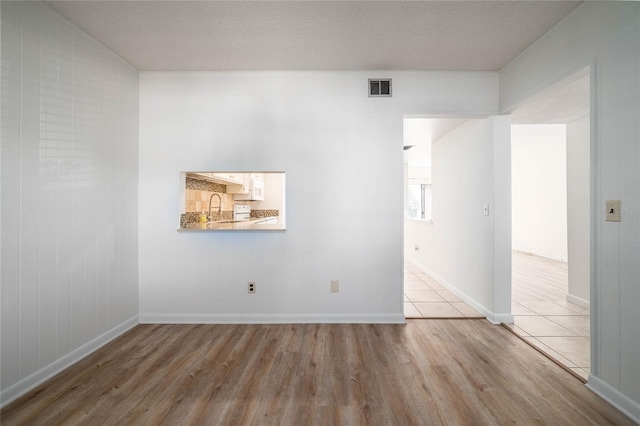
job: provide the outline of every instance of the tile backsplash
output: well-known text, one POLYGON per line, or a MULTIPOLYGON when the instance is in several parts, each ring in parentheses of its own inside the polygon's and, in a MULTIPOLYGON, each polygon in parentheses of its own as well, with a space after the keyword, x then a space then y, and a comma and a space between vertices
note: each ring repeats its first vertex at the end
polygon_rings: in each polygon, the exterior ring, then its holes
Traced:
MULTIPOLYGON (((180 219, 180 227, 184 228, 187 224, 199 222, 201 213, 207 215, 207 219, 214 220, 233 219, 233 204, 251 204, 248 202, 240 202, 234 201, 232 194, 227 194, 227 185, 186 177, 185 202, 185 213, 181 214, 180 219), (218 200, 217 197, 211 198, 214 193, 220 196, 221 201, 218 200), (208 217, 210 202, 211 204, 211 218, 208 217), (218 211, 220 201, 221 202, 221 210, 220 215, 218 211)), ((256 209, 251 211, 251 218, 255 218, 278 217, 280 212, 274 209, 256 209)))
POLYGON ((251 215, 249 215, 253 218, 279 217, 279 210, 261 210, 257 209, 255 210, 251 210, 251 215))
POLYGON ((221 193, 226 193, 227 189, 226 185, 212 182, 203 180, 195 179, 186 176, 186 189, 221 193))
POLYGON ((187 184, 187 188, 185 192, 185 213, 199 213, 204 212, 208 214, 210 202, 211 206, 213 212, 217 213, 220 202, 222 211, 232 211, 234 202, 232 194, 226 194, 226 186, 210 182, 200 181, 188 179, 193 181, 201 183, 205 185, 195 184, 187 184), (214 193, 220 195, 220 200, 215 197, 211 199, 214 193), (194 189, 196 187, 203 189, 194 189))
POLYGON ((234 202, 232 194, 227 194, 227 185, 186 177, 185 204, 185 213, 181 214, 180 219, 180 227, 183 228, 189 223, 199 222, 201 213, 207 215, 208 220, 212 220, 233 219, 233 206, 234 202), (211 199, 214 193, 220 195, 220 200, 215 197, 211 199), (208 218, 210 202, 211 204, 211 218, 208 218), (221 202, 221 212, 217 213, 221 202))

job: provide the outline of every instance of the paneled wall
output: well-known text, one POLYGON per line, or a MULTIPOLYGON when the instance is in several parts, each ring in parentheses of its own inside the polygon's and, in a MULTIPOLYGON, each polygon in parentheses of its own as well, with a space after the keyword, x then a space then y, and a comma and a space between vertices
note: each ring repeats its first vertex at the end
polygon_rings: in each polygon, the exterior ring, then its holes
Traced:
POLYGON ((639 173, 640 139, 640 2, 585 2, 500 71, 500 111, 509 112, 527 98, 592 64, 591 173, 596 176, 591 189, 592 245, 592 283, 591 300, 592 324, 591 333, 592 349, 590 387, 633 416, 640 420, 640 290, 640 275, 640 177, 639 173), (623 216, 621 222, 605 222, 605 200, 621 200, 623 216))
POLYGON ((137 274, 138 72, 115 55, 40 2, 6 2, 2 1, 2 62, 1 227, 2 353, 1 376, 3 404, 38 381, 60 369, 137 321, 138 303, 137 274))

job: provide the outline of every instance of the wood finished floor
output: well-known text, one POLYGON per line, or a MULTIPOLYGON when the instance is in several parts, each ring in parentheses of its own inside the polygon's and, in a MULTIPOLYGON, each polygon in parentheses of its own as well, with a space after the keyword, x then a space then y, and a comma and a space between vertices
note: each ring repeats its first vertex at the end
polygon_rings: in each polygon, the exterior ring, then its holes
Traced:
POLYGON ((1 411, 1 425, 25 424, 32 425, 125 425, 190 424, 213 425, 378 425, 495 425, 518 424, 579 425, 629 425, 633 423, 589 390, 579 381, 505 329, 483 320, 414 320, 405 325, 324 324, 274 325, 140 325, 40 386, 1 411))

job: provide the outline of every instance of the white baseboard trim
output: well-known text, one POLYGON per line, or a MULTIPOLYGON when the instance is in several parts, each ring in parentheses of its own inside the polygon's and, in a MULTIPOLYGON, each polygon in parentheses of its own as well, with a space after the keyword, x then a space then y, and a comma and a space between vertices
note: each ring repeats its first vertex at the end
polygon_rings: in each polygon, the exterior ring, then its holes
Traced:
POLYGON ((74 350, 16 383, 4 390, 0 394, 0 408, 7 405, 50 378, 77 362, 132 328, 138 324, 138 317, 137 315, 111 329, 74 350))
POLYGON ((590 374, 586 386, 588 388, 638 424, 640 424, 640 403, 634 401, 619 391, 597 377, 590 374))
POLYGON ((585 308, 590 309, 590 301, 586 300, 570 294, 566 294, 566 302, 571 303, 585 308))
POLYGON ((488 317, 486 318, 492 323, 497 325, 505 323, 506 324, 513 324, 514 322, 514 318, 513 314, 509 313, 494 313, 492 318, 488 317))
POLYGON ((486 317, 492 324, 513 323, 515 319, 511 313, 495 313, 491 311, 484 306, 480 304, 470 297, 453 286, 441 277, 419 264, 413 262, 417 267, 459 298, 486 317))
POLYGON ((406 319, 403 314, 261 314, 192 314, 188 313, 176 314, 152 313, 140 313, 140 323, 147 324, 153 323, 166 324, 289 324, 312 323, 351 323, 382 324, 406 324, 406 319))
POLYGON ((545 254, 534 251, 524 250, 526 249, 519 249, 513 248, 513 251, 526 255, 531 255, 541 257, 548 259, 559 261, 566 263, 568 262, 567 258, 564 258, 560 256, 556 256, 551 254, 545 253, 545 254))

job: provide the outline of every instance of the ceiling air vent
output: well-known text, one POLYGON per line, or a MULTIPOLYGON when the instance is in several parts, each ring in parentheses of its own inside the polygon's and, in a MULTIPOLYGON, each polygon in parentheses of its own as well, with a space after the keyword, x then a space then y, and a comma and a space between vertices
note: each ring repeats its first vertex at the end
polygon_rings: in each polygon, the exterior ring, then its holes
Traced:
POLYGON ((391 88, 392 88, 391 79, 368 79, 369 91, 369 97, 391 97, 392 93, 391 88))

